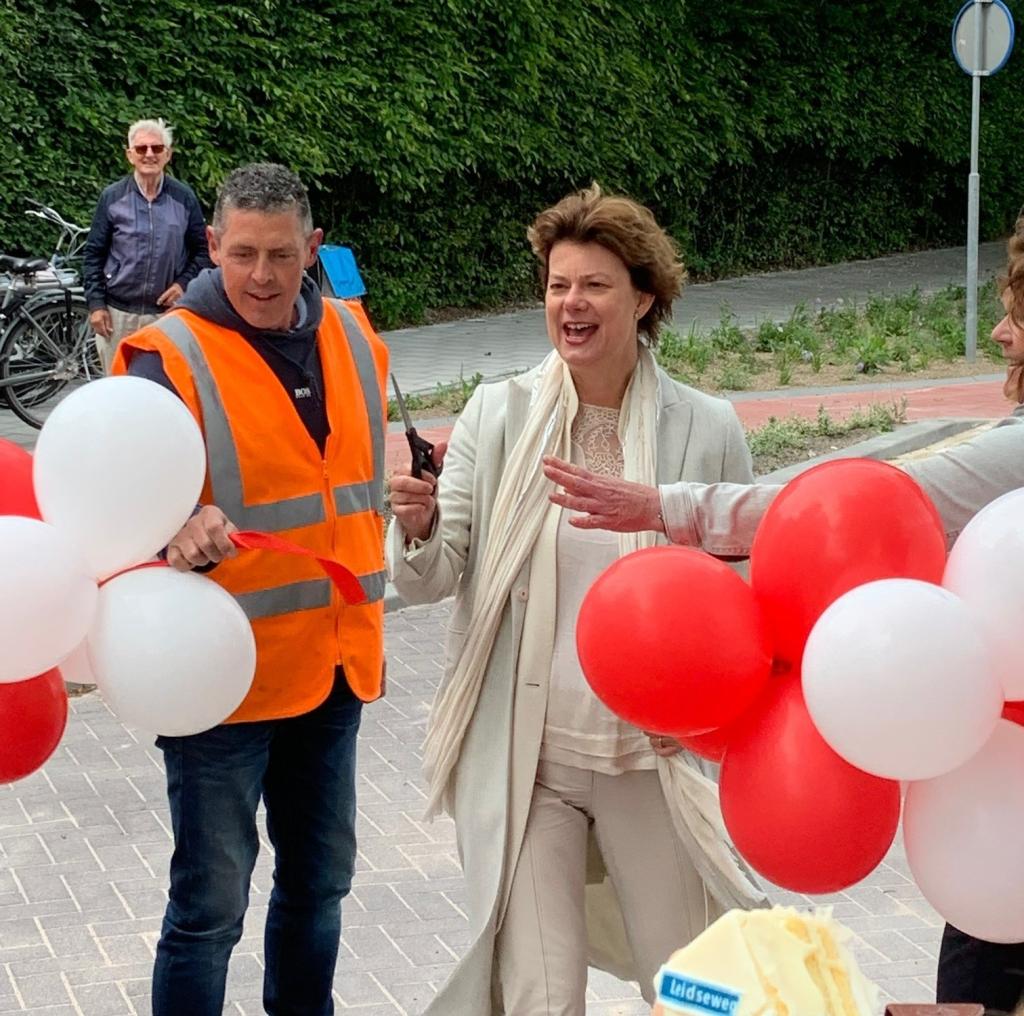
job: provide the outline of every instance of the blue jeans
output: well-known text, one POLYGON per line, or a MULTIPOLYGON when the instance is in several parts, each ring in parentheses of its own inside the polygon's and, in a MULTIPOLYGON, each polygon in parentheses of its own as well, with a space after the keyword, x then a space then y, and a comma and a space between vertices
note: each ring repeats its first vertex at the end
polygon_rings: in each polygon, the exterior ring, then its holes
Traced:
POLYGON ((270 1016, 328 1016, 334 1012, 332 985, 341 930, 341 900, 350 891, 355 859, 355 759, 362 704, 350 689, 339 667, 330 696, 312 712, 290 719, 222 725, 191 737, 158 737, 157 744, 164 752, 175 847, 171 861, 169 898, 156 955, 153 984, 153 1016, 222 1016, 229 956, 241 936, 258 845, 256 814, 261 795, 266 804, 268 832, 275 851, 275 869, 265 931, 264 1007, 270 1016))

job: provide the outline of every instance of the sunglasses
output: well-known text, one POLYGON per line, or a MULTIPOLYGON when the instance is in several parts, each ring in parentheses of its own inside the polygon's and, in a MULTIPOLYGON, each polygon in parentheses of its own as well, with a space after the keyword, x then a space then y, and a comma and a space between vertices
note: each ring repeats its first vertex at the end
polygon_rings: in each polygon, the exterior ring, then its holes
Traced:
POLYGON ((137 144, 132 146, 133 151, 138 155, 143 156, 150 152, 155 155, 162 154, 167 147, 163 144, 137 144))

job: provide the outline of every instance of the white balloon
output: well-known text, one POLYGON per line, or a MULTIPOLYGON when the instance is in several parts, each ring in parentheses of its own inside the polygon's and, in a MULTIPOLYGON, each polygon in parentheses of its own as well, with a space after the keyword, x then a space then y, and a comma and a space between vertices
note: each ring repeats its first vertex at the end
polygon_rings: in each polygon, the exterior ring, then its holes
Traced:
POLYGON ((1000 721, 988 743, 964 765, 938 778, 912 784, 905 800, 903 826, 908 865, 923 895, 946 920, 968 934, 994 942, 1024 942, 1024 866, 1021 862, 1021 845, 1024 841, 1024 728, 1008 721, 1000 721))
POLYGON ((255 642, 249 621, 235 599, 211 579, 162 567, 145 567, 121 574, 102 586, 95 622, 88 636, 88 653, 101 695, 123 722, 157 734, 181 736, 207 730, 225 720, 245 698, 253 679, 256 657, 255 642))
POLYGON ((803 661, 802 681, 807 707, 818 730, 834 750, 853 765, 875 775, 902 780, 931 779, 964 763, 988 741, 1004 704, 990 648, 975 617, 960 599, 938 585, 911 579, 887 579, 861 585, 840 597, 822 614, 808 638, 803 661))
POLYGON ((145 379, 125 376, 100 379, 76 390, 58 405, 43 425, 35 450, 33 472, 35 492, 44 519, 61 530, 79 545, 94 575, 101 579, 150 558, 160 551, 187 521, 200 495, 205 472, 205 450, 200 430, 182 401, 162 386, 145 379))
POLYGON ((73 651, 69 656, 60 663, 61 676, 66 683, 84 685, 97 685, 96 677, 88 653, 88 640, 83 640, 73 651))
POLYGON ((1005 494, 987 506, 970 521, 959 536, 949 556, 942 585, 962 598, 977 615, 986 631, 995 653, 997 672, 1007 699, 1014 700, 1024 699, 1024 659, 1020 652, 1019 632, 1024 610, 1024 489, 1005 494))
POLYGON ((0 682, 13 682, 36 676, 58 664, 82 641, 92 621, 97 602, 97 586, 80 554, 65 535, 47 523, 21 516, 0 516, 0 682))

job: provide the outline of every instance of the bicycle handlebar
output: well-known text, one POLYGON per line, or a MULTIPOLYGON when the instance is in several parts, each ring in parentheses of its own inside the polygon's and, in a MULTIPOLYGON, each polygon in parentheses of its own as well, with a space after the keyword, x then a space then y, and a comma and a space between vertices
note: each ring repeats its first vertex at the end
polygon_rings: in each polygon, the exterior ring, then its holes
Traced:
POLYGON ((31 209, 26 210, 25 214, 40 218, 54 223, 72 233, 80 233, 88 231, 88 227, 84 227, 67 221, 55 210, 47 206, 32 201, 33 204, 37 204, 39 210, 31 209))

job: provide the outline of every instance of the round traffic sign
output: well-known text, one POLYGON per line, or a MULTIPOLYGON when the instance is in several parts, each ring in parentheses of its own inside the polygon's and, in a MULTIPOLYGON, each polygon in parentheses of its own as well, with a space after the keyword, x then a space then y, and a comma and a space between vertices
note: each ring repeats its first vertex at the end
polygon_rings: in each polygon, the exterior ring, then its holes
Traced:
POLYGON ((967 0, 954 20, 952 35, 953 55, 962 70, 969 75, 989 76, 999 71, 1005 64, 1012 50, 1015 32, 1013 18, 1003 0, 967 0), (975 67, 975 49, 977 14, 976 8, 980 8, 981 24, 981 40, 980 63, 975 67))

